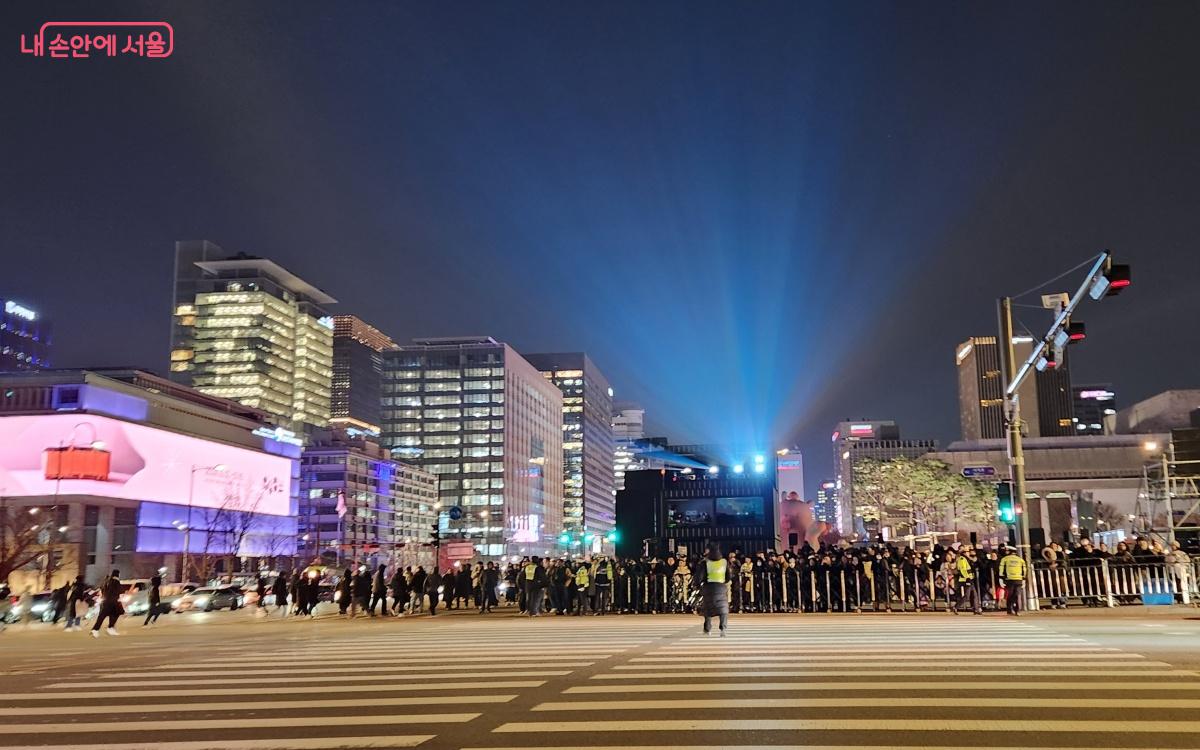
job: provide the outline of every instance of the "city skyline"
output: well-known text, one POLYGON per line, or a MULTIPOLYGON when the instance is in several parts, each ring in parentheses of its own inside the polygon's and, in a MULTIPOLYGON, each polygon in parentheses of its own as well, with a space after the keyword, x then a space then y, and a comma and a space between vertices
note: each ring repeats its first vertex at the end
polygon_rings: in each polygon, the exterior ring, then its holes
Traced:
MULTIPOLYGON (((54 322, 56 367, 135 365, 165 374, 172 242, 207 236, 229 250, 270 258, 339 298, 335 313, 357 315, 397 340, 487 332, 523 351, 585 351, 603 368, 619 398, 645 404, 651 432, 683 442, 798 444, 814 463, 809 485, 824 474, 829 430, 845 417, 897 420, 910 436, 950 441, 958 434, 953 347, 969 336, 995 334, 995 297, 1024 290, 1109 247, 1137 269, 1135 290, 1120 308, 1088 308, 1089 341, 1071 352, 1077 381, 1113 383, 1126 404, 1191 382, 1200 354, 1185 346, 1163 367, 1146 367, 1134 350, 1162 351, 1172 334, 1165 322, 1196 317, 1194 221, 1172 207, 1194 204, 1198 105, 1172 82, 1198 55, 1186 34, 1196 8, 1110 8, 1103 14, 1080 14, 1067 3, 1036 15, 1015 6, 977 14, 955 8, 930 25, 887 5, 848 10, 786 8, 690 14, 667 6, 653 18, 621 6, 587 12, 545 8, 536 21, 503 8, 483 8, 467 23, 430 7, 380 12, 372 21, 404 44, 350 53, 340 37, 317 34, 312 17, 277 18, 262 8, 238 8, 238 24, 276 23, 278 39, 312 39, 302 47, 265 39, 253 49, 219 36, 201 9, 170 7, 181 44, 161 66, 57 67, 24 57, 0 74, 18 97, 61 91, 45 108, 15 112, 5 159, 14 176, 0 210, 0 240, 21 259, 1 290, 54 322), (88 156, 89 172, 122 175, 121 190, 84 191, 56 200, 63 176, 88 184, 79 149, 101 138, 111 146, 88 156), (333 123, 325 113, 352 111, 363 116, 333 123), (97 114, 83 123, 69 115, 81 107, 97 114), (547 71, 541 57, 563 61, 547 71)), ((15 28, 37 28, 45 8, 19 4, 5 9, 15 28)), ((1044 328, 1041 311, 1020 310, 1027 328, 1044 328)))

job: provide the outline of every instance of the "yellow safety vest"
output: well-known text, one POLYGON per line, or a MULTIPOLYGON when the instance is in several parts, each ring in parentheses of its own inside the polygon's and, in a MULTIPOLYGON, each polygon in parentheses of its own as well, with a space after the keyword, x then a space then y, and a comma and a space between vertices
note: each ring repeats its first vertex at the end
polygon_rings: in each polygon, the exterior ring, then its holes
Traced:
POLYGON ((587 587, 589 583, 589 579, 588 570, 581 567, 575 572, 575 580, 577 587, 587 587))
POLYGON ((967 581, 974 580, 974 570, 969 560, 965 557, 959 557, 956 564, 958 575, 961 580, 967 581))
POLYGON ((1024 579, 1026 571, 1026 563, 1022 558, 1014 554, 1006 555, 1001 561, 1000 566, 1000 576, 1006 580, 1020 581, 1024 579))
POLYGON ((727 562, 723 559, 717 560, 706 560, 706 582, 725 583, 727 575, 727 562))
POLYGON ((535 578, 536 567, 533 563, 529 563, 525 566, 524 571, 525 579, 531 581, 535 578))

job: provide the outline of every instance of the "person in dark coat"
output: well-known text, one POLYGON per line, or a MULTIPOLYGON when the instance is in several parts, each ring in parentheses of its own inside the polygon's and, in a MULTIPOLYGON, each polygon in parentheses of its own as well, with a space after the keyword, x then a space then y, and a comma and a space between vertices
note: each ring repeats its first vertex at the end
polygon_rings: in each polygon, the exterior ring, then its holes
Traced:
POLYGON ((285 574, 280 573, 276 578, 272 586, 272 594, 274 595, 276 608, 286 616, 288 600, 288 588, 285 574))
POLYGON ((157 620, 161 613, 161 587, 162 581, 160 576, 153 576, 150 581, 148 595, 148 605, 146 617, 143 623, 143 627, 147 627, 154 624, 157 620))
POLYGON ((424 599, 426 590, 425 586, 428 578, 428 573, 424 570, 423 566, 419 566, 413 576, 410 588, 410 594, 412 597, 412 613, 415 614, 423 609, 424 599))
POLYGON ((67 597, 65 613, 67 617, 65 631, 79 631, 82 614, 87 608, 87 585, 83 576, 79 574, 71 585, 67 597))
POLYGON ((113 636, 119 635, 115 628, 117 620, 123 612, 119 596, 125 591, 119 576, 119 571, 114 569, 109 577, 105 578, 100 587, 103 599, 93 627, 91 633, 94 638, 98 638, 103 621, 108 620, 107 633, 113 636))
POLYGON ((728 622, 729 608, 729 591, 730 573, 728 561, 722 557, 715 545, 709 545, 705 557, 697 567, 696 580, 701 581, 701 592, 700 613, 703 617, 703 631, 707 636, 711 631, 711 617, 718 617, 720 637, 725 637, 728 622))
POLYGON ((443 577, 437 570, 435 564, 424 580, 424 593, 428 596, 430 616, 436 616, 436 609, 439 598, 439 589, 443 584, 443 577))
POLYGON ((408 581, 403 570, 398 565, 390 581, 390 585, 393 602, 392 609, 392 614, 401 616, 409 600, 409 588, 408 581))
POLYGON ((352 585, 353 581, 353 573, 350 567, 346 567, 337 584, 337 601, 339 609, 339 614, 345 616, 351 604, 353 595, 352 585))
POLYGON ((56 625, 60 618, 66 615, 66 607, 70 584, 66 584, 53 591, 50 605, 53 612, 53 617, 52 624, 56 625))
POLYGON ((470 564, 463 566, 458 572, 455 581, 455 595, 457 600, 456 605, 461 608, 465 608, 470 605, 473 600, 473 588, 471 570, 470 564))
POLYGON ((448 568, 442 576, 442 597, 443 603, 446 609, 452 609, 454 604, 456 581, 456 576, 453 568, 448 568))
POLYGON ((360 566, 360 568, 353 578, 352 589, 353 597, 350 611, 351 617, 356 616, 360 609, 365 611, 368 607, 370 601, 371 587, 371 575, 365 566, 360 566))
POLYGON ((385 576, 385 566, 381 563, 378 567, 373 580, 371 598, 369 604, 368 611, 370 616, 374 618, 376 606, 379 605, 381 614, 387 614, 387 580, 385 576))
POLYGON ((497 591, 499 582, 499 571, 493 562, 489 561, 486 566, 481 577, 481 613, 490 613, 493 607, 498 605, 497 591))

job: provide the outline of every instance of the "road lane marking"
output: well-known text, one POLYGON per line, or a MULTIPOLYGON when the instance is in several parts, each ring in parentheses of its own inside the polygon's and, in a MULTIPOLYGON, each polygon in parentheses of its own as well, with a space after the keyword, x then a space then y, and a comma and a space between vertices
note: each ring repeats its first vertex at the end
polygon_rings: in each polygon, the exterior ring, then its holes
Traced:
MULTIPOLYGON (((143 720, 131 725, 123 720, 102 722, 5 724, 4 728, 7 734, 109 732, 142 732, 152 730, 174 731, 193 730, 214 730, 214 721, 210 719, 185 719, 181 720, 143 720)), ((384 714, 359 717, 373 725, 392 725, 429 723, 434 724, 464 723, 479 717, 479 713, 423 713, 418 715, 384 714)), ((304 717, 256 717, 251 725, 236 728, 255 729, 268 728, 329 727, 331 716, 304 717)), ((231 727, 221 726, 222 731, 228 731, 231 727)))
POLYGON ((890 718, 868 719, 815 719, 756 719, 614 720, 538 722, 514 722, 501 725, 492 731, 499 733, 581 732, 590 734, 600 732, 701 731, 719 732, 738 731, 808 731, 1011 732, 1086 732, 1200 734, 1200 721, 1180 720, 1131 721, 1118 719, 1108 720, 1031 720, 1009 719, 900 719, 890 718))
MULTIPOLYGON (((896 691, 900 690, 923 691, 1002 691, 1016 689, 1021 692, 1044 690, 1115 691, 1148 690, 1166 691, 1200 690, 1200 682, 1165 685, 1159 682, 1123 682, 1119 684, 1096 682, 1039 682, 1035 684, 1023 681, 987 682, 932 683, 925 681, 848 682, 844 681, 821 682, 790 681, 786 682, 737 683, 632 685, 628 684, 571 686, 562 692, 566 694, 708 692, 779 691, 896 691)), ((728 673, 713 673, 713 677, 728 676, 728 673)))
MULTIPOLYGON (((224 689, 208 688, 190 689, 110 690, 100 694, 94 691, 64 692, 41 691, 34 693, 0 694, 0 701, 44 701, 78 699, 151 697, 179 697, 227 695, 244 695, 262 692, 249 687, 224 689)), ((469 691, 484 688, 504 689, 540 687, 545 684, 545 680, 503 681, 482 683, 478 682, 427 683, 416 685, 350 685, 337 687, 338 693, 355 692, 392 692, 434 690, 460 690, 469 691)), ((310 686, 282 686, 272 687, 268 690, 274 694, 328 693, 331 689, 325 685, 310 686)))
MULTIPOLYGON (((755 670, 735 670, 723 668, 718 671, 702 672, 670 671, 664 672, 606 673, 594 675, 588 679, 634 680, 672 679, 706 677, 809 676, 864 676, 864 670, 828 669, 823 668, 803 669, 768 669, 764 668, 755 670)), ((928 669, 875 669, 876 675, 900 676, 951 677, 1045 676, 1049 673, 1044 669, 1007 668, 987 666, 978 668, 956 669, 939 668, 936 674, 928 669)), ((1087 669, 1087 676, 1149 677, 1158 680, 1192 679, 1198 676, 1196 672, 1179 670, 1146 675, 1135 669, 1087 669)), ((648 668, 658 665, 643 665, 648 668)))
MULTIPOLYGON (((0 707, 0 716, 61 716, 68 710, 73 716, 97 713, 130 714, 211 711, 225 711, 317 709, 363 707, 364 703, 361 698, 351 699, 328 699, 277 701, 247 701, 163 704, 103 705, 77 704, 65 709, 61 706, 0 707)), ((516 698, 515 694, 503 695, 425 696, 370 698, 368 706, 403 706, 493 704, 507 703, 516 698)))
POLYGON ((888 697, 873 696, 862 698, 766 698, 744 699, 668 699, 599 701, 589 700, 540 703, 532 711, 595 711, 697 709, 863 707, 959 707, 1006 708, 1011 707, 1098 708, 1152 708, 1177 709, 1200 708, 1200 699, 1158 698, 1034 698, 953 696, 949 697, 888 697))
MULTIPOLYGON (((768 660, 770 664, 817 669, 824 668, 880 668, 903 667, 907 668, 958 667, 984 668, 1001 671, 1020 668, 1016 665, 998 664, 993 660, 985 659, 877 661, 850 662, 838 660, 777 658, 768 660)), ((631 659, 629 664, 612 667, 618 670, 644 670, 648 667, 669 663, 672 669, 678 670, 708 668, 742 664, 760 660, 749 660, 736 657, 695 657, 681 663, 679 659, 659 660, 631 659)), ((1038 665, 1044 669, 1072 669, 1087 668, 1090 674, 1092 666, 1122 667, 1124 671, 1136 672, 1148 667, 1170 669, 1171 665, 1164 662, 1144 661, 1129 663, 1098 662, 1090 659, 1085 665, 1076 660, 1038 660, 1038 665)))
POLYGON ((4 750, 361 750, 376 750, 415 747, 436 737, 436 735, 387 735, 383 736, 349 736, 322 738, 296 738, 292 739, 272 738, 245 740, 222 739, 177 741, 163 740, 152 742, 54 745, 20 746, 4 746, 4 750))
MULTIPOLYGON (((452 672, 417 674, 381 674, 362 677, 350 674, 299 677, 247 678, 220 678, 144 679, 137 682, 142 686, 207 685, 264 685, 276 683, 340 683, 392 679, 426 680, 484 678, 499 676, 506 678, 519 677, 541 677, 564 676, 571 674, 570 670, 507 671, 500 673, 496 671, 476 672, 452 672)), ((125 685, 124 680, 114 681, 105 679, 82 682, 57 682, 44 686, 53 689, 68 689, 94 687, 98 689, 125 685)))
MULTIPOLYGON (((419 666, 357 666, 352 670, 356 673, 385 673, 376 676, 412 676, 397 673, 429 671, 438 665, 421 665, 419 666)), ((96 675, 96 680, 118 680, 162 677, 164 671, 142 672, 103 672, 96 675)), ((345 667, 337 667, 288 669, 288 675, 325 674, 345 675, 347 671, 345 667)), ((498 662, 495 658, 478 663, 454 659, 455 668, 472 668, 495 667, 498 662)), ((545 660, 551 662, 545 666, 557 668, 577 668, 595 665, 596 661, 570 662, 560 662, 552 660, 545 660)), ((279 675, 280 669, 264 669, 238 670, 237 675, 279 675)), ((172 666, 172 670, 179 671, 179 666, 172 666)), ((506 671, 506 677, 515 673, 506 671)), ((199 670, 198 674, 205 673, 199 670)))

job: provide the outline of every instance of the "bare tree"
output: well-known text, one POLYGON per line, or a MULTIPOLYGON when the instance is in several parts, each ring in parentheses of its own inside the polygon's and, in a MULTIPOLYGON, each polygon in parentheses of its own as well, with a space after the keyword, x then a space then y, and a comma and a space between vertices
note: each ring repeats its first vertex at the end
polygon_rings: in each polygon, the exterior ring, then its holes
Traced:
POLYGON ((38 542, 46 528, 45 520, 40 521, 26 507, 10 507, 0 497, 0 582, 7 582, 10 575, 33 562, 47 550, 38 542))

